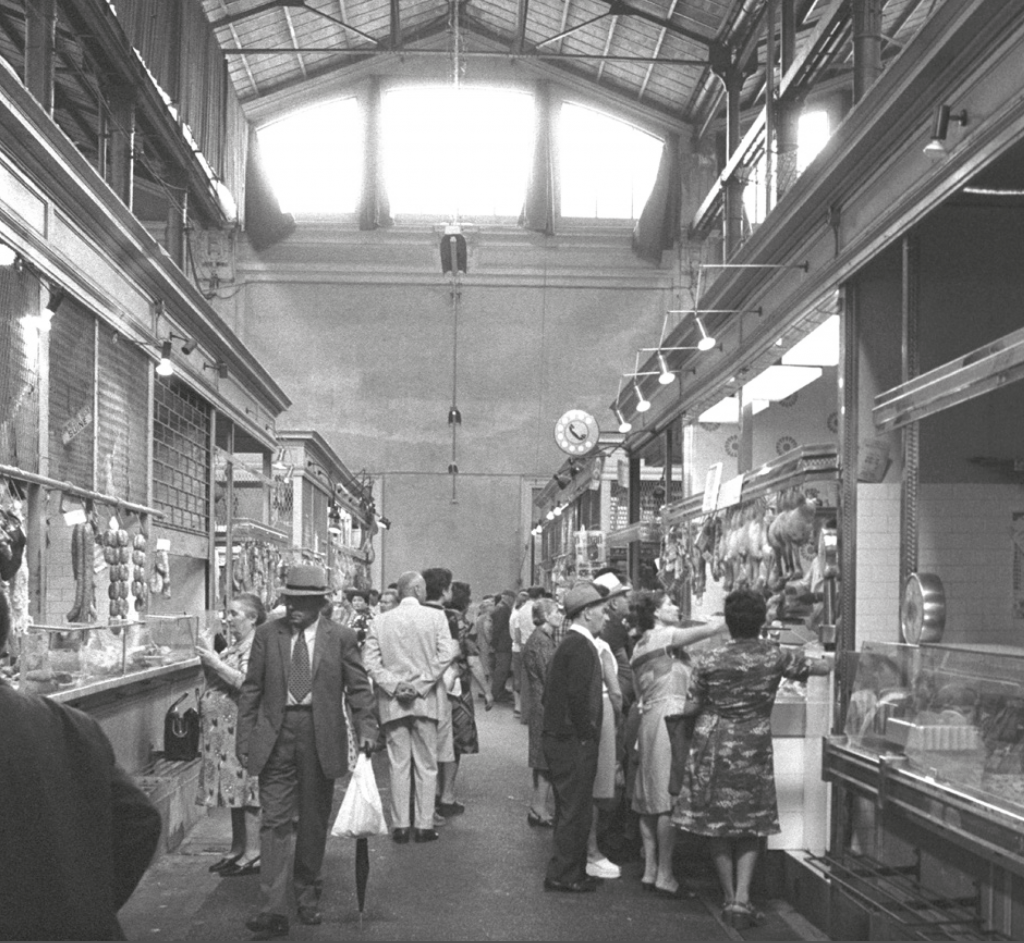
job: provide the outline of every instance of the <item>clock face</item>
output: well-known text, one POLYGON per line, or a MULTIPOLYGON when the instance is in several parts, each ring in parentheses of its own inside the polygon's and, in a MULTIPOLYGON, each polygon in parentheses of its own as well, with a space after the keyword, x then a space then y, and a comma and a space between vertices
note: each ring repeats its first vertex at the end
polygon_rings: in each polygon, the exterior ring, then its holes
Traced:
POLYGON ((572 456, 582 456, 593 450, 597 444, 599 433, 596 419, 584 410, 572 409, 559 418, 555 425, 555 440, 560 449, 572 456))

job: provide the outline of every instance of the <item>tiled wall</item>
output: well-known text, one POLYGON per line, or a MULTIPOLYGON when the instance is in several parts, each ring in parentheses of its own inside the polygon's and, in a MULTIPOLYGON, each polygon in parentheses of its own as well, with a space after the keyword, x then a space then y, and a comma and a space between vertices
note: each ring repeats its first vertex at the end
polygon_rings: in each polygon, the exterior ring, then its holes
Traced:
MULTIPOLYGON (((1024 490, 1015 485, 923 484, 919 491, 919 571, 937 573, 943 583, 948 601, 944 641, 1019 645, 1024 634, 1024 622, 1013 619, 1013 567, 1012 512, 1024 510, 1024 490)), ((899 558, 900 487, 899 483, 858 486, 857 543, 857 648, 867 641, 900 641, 898 614, 900 601, 899 558)))
POLYGON ((1013 566, 1012 513, 1024 511, 1024 490, 1013 484, 922 484, 919 499, 919 571, 936 573, 943 581, 947 599, 947 614, 944 641, 1019 645, 1024 634, 1024 621, 1013 620, 1013 566))
POLYGON ((865 641, 900 642, 898 614, 900 596, 899 577, 899 540, 901 488, 900 483, 858 484, 856 543, 857 552, 856 623, 856 646, 858 650, 865 641))

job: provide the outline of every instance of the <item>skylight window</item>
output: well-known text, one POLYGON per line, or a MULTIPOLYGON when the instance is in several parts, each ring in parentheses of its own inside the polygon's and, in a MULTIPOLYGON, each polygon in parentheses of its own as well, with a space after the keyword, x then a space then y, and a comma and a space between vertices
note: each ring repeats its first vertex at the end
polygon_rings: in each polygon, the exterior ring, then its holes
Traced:
POLYGON ((822 110, 804 112, 798 119, 797 140, 797 173, 802 173, 824 147, 830 137, 829 121, 827 112, 822 110))
POLYGON ((444 219, 482 217, 517 217, 522 209, 534 140, 534 100, 524 92, 496 88, 438 87, 398 88, 386 93, 383 104, 384 174, 393 215, 430 215, 444 219))
POLYGON ((305 109, 260 129, 258 133, 260 149, 271 184, 284 212, 299 216, 348 214, 357 211, 362 182, 363 134, 361 111, 355 98, 348 98, 305 109))
POLYGON ((654 185, 663 147, 662 141, 630 124, 580 105, 565 103, 561 106, 558 134, 562 216, 595 219, 637 219, 654 185))

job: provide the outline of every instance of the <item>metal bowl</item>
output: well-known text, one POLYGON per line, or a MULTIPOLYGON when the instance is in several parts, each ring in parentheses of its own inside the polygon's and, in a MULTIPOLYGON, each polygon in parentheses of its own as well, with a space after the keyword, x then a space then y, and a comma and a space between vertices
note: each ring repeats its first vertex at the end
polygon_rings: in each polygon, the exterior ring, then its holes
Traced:
POLYGON ((912 573, 908 579, 904 592, 901 608, 901 625, 904 640, 909 644, 934 643, 941 641, 945 627, 946 613, 946 599, 943 585, 940 578, 934 573, 912 573))

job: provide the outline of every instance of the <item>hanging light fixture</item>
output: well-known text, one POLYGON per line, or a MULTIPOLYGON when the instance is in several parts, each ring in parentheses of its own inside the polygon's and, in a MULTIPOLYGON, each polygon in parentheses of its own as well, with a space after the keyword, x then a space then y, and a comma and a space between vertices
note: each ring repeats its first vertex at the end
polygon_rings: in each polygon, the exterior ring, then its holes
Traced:
POLYGON ((637 399, 636 407, 636 411, 641 413, 646 412, 651 408, 651 402, 645 399, 638 380, 634 376, 633 383, 637 399))
POLYGON ((709 334, 700 315, 695 313, 695 318, 701 337, 696 344, 699 351, 706 352, 712 350, 717 344, 716 338, 709 334))
POLYGON ((613 404, 611 408, 618 421, 617 431, 620 433, 625 434, 632 430, 632 425, 624 416, 620 408, 617 404, 613 404))
POLYGON ((660 372, 658 379, 661 385, 670 385, 674 380, 674 375, 668 366, 667 359, 663 351, 659 350, 657 356, 660 372))
POLYGON ((157 375, 166 377, 171 376, 174 372, 174 366, 171 360, 172 341, 169 339, 164 341, 161 346, 161 356, 156 368, 157 375))

